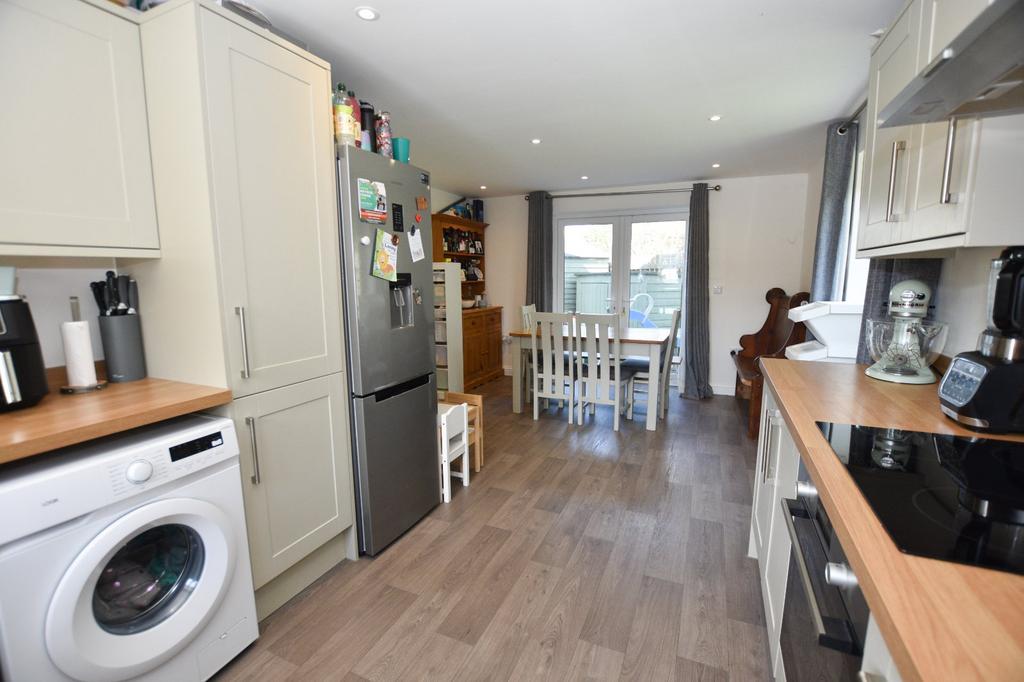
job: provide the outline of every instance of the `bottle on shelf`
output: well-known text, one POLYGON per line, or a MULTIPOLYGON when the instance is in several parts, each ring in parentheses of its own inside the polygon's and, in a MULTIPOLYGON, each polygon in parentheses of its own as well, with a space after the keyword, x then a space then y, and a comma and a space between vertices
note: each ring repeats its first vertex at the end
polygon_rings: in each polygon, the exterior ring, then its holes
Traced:
POLYGON ((354 136, 354 143, 356 147, 362 147, 361 107, 358 100, 355 96, 354 91, 348 89, 347 94, 350 103, 354 124, 353 130, 354 136))
POLYGON ((338 82, 334 102, 335 140, 337 145, 355 146, 355 121, 352 110, 352 102, 347 93, 344 83, 338 82))
POLYGON ((385 111, 381 111, 377 118, 375 129, 376 133, 377 151, 382 155, 388 158, 393 158, 391 125, 389 112, 385 111))
POLYGON ((361 148, 371 151, 376 151, 374 126, 375 118, 373 106, 364 100, 359 102, 361 117, 360 115, 361 129, 361 148))

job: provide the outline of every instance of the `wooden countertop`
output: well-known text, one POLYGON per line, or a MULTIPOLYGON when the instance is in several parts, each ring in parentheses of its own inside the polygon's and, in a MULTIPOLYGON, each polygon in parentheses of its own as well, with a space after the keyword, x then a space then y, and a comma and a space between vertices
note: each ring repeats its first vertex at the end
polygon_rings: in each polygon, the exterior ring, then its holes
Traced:
POLYGON ((33 407, 0 414, 0 465, 67 446, 228 403, 232 400, 231 390, 152 378, 139 381, 109 384, 103 389, 89 394, 65 395, 59 393, 59 384, 50 383, 51 391, 39 404, 33 407))
MULTIPOLYGON (((896 547, 815 424, 817 420, 976 436, 940 413, 936 384, 917 386, 881 382, 864 376, 864 366, 771 359, 763 361, 765 377, 779 398, 779 406, 892 655, 904 680, 1024 680, 1024 576, 903 554, 896 547)), ((1006 438, 1024 442, 1024 436, 1006 438)))

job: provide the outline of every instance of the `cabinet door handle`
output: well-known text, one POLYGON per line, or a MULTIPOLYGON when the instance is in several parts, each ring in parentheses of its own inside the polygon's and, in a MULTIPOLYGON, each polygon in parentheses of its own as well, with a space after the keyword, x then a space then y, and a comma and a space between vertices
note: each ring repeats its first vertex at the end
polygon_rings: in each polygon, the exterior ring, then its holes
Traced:
POLYGON ((767 440, 769 445, 766 451, 764 461, 764 469, 762 482, 766 483, 774 477, 774 468, 772 462, 773 450, 773 446, 777 446, 777 437, 774 436, 781 426, 781 412, 776 409, 769 414, 768 421, 769 436, 767 440))
POLYGON ((956 135, 957 119, 951 116, 948 125, 946 143, 941 181, 940 200, 940 204, 949 204, 954 203, 950 191, 952 167, 956 135))
POLYGON ((245 308, 242 306, 235 306, 235 312, 239 319, 240 338, 241 342, 242 364, 243 365, 240 374, 243 379, 247 379, 251 378, 250 363, 247 342, 247 328, 245 316, 245 308))
POLYGON ((257 439, 256 426, 256 418, 251 416, 245 416, 245 422, 249 432, 251 445, 251 451, 254 474, 251 477, 252 484, 260 485, 261 480, 257 439))
POLYGON ((895 197, 895 187, 899 153, 905 149, 906 145, 905 141, 901 140, 897 140, 892 143, 890 171, 886 207, 886 222, 898 222, 898 217, 893 214, 894 201, 895 197))

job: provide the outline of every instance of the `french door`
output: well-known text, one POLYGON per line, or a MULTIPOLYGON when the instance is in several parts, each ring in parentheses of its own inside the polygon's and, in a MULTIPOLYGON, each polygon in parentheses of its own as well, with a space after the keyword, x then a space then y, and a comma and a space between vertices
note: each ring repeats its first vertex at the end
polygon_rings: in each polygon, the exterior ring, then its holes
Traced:
POLYGON ((637 214, 605 214, 559 219, 557 223, 555 258, 555 308, 565 312, 618 314, 629 327, 670 327, 673 310, 681 309, 687 213, 682 212, 637 214))

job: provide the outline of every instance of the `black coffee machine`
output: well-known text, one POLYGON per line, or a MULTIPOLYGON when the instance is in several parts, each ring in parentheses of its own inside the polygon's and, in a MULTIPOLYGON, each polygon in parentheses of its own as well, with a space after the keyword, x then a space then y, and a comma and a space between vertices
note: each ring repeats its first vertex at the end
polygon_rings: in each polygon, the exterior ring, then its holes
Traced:
POLYGON ((40 345, 28 303, 17 295, 1 295, 0 300, 0 413, 37 404, 48 392, 45 368, 40 345))
POLYGON ((998 259, 992 261, 988 294, 990 315, 988 328, 980 334, 977 350, 956 355, 939 386, 941 409, 947 416, 972 429, 1001 433, 1024 432, 1024 245, 1006 248, 998 259))

